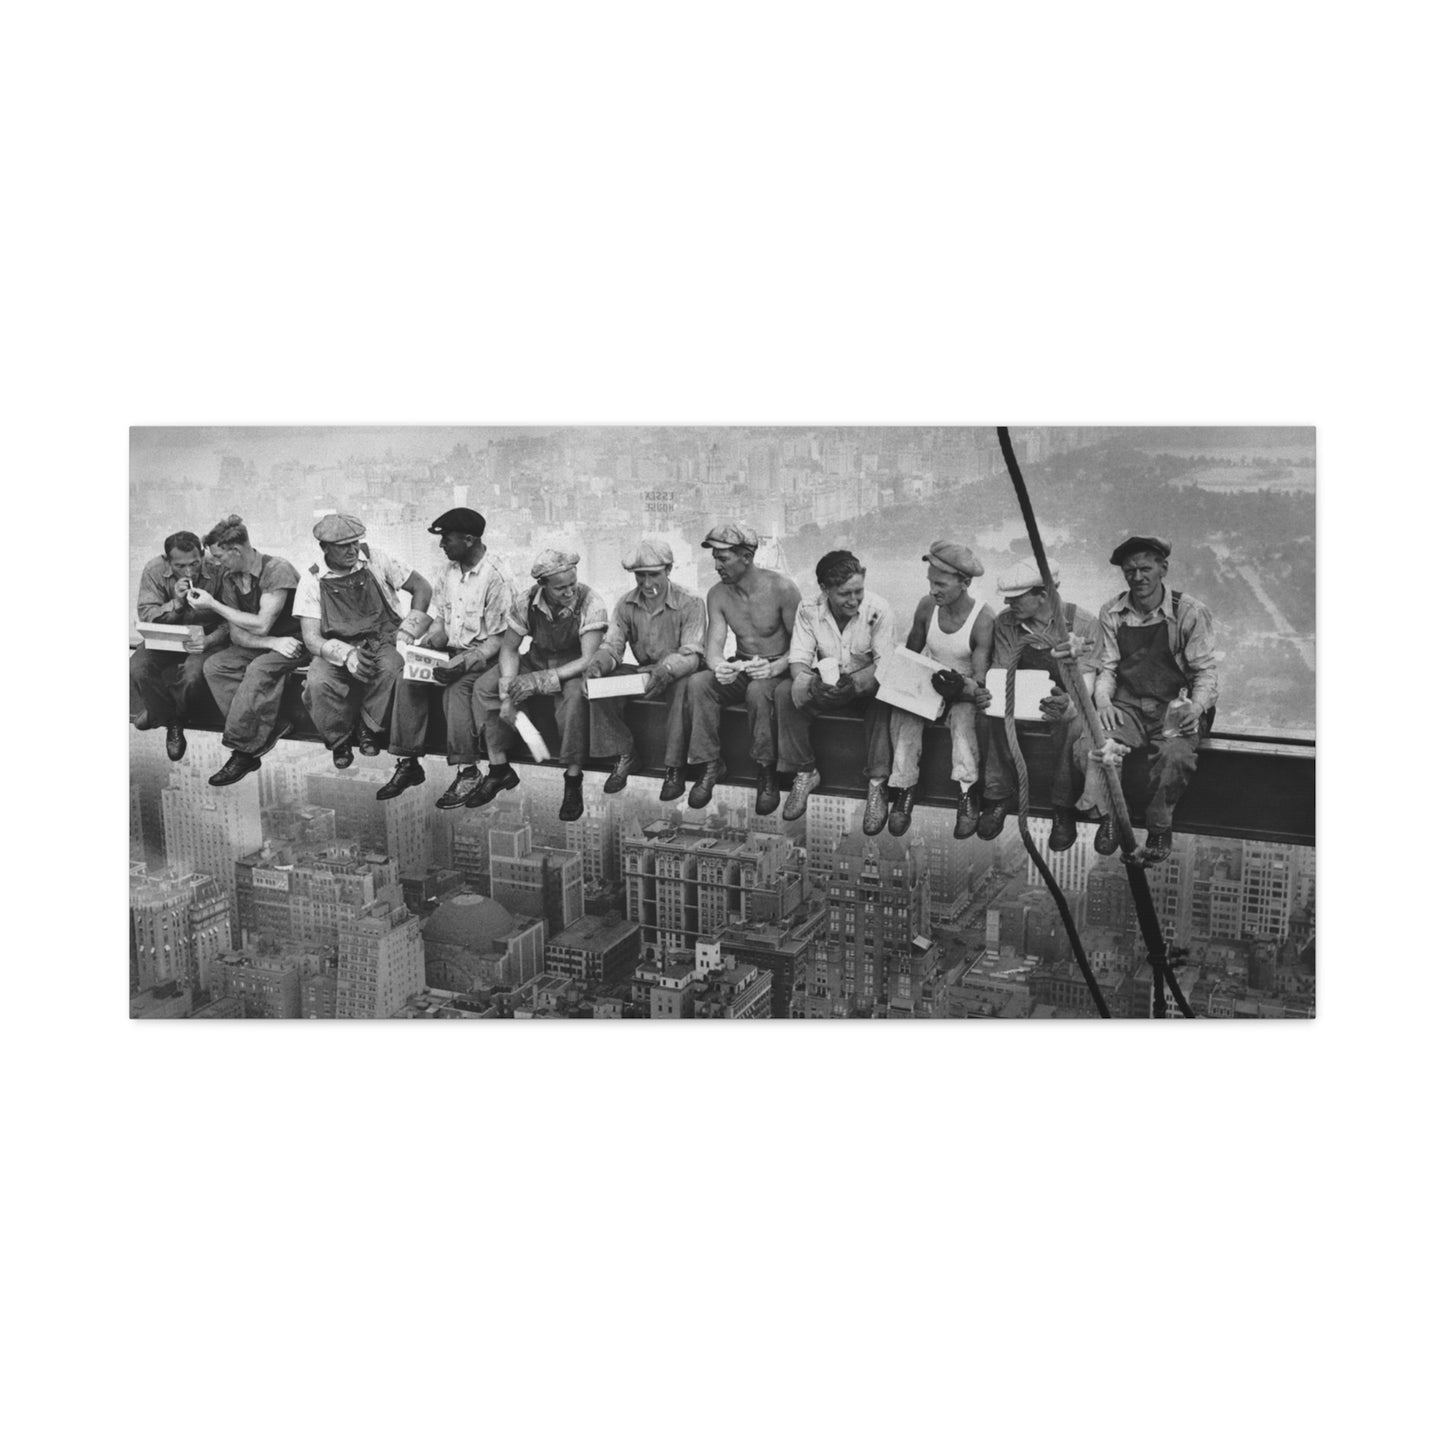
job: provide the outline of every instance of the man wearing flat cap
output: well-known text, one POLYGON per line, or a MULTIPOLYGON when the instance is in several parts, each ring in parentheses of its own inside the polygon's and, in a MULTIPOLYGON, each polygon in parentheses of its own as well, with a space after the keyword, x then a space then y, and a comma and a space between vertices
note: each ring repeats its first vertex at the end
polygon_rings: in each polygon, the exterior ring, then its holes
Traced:
MULTIPOLYGON (((1208 731, 1219 692, 1212 613, 1200 600, 1166 586, 1171 544, 1157 536, 1134 535, 1114 549, 1109 563, 1120 568, 1127 588, 1104 604, 1100 617, 1102 645, 1093 695, 1101 723, 1109 739, 1127 749, 1145 748, 1149 771, 1144 813, 1148 833, 1141 861, 1160 863, 1172 852, 1172 814, 1195 770, 1200 737, 1208 731)), ((1081 766, 1087 763, 1090 780, 1082 806, 1094 801, 1104 817, 1093 845, 1099 853, 1111 853, 1119 847, 1117 833, 1106 803, 1107 792, 1097 770, 1102 764, 1085 737, 1075 745, 1081 766)))
MULTIPOLYGON (((983 575, 984 568, 967 545, 940 539, 921 560, 927 564, 928 593, 917 604, 905 647, 943 665, 931 681, 948 706, 946 717, 952 744, 952 778, 960 788, 953 836, 963 840, 978 831, 979 807, 975 792, 979 769, 975 708, 988 705, 988 694, 983 685, 995 620, 992 607, 969 592, 972 580, 983 575)), ((923 735, 923 718, 897 708, 891 710, 890 733, 893 749, 893 766, 888 781, 891 797, 888 825, 890 834, 901 837, 909 829, 919 775, 923 735)))
POLYGON ((468 807, 485 806, 502 790, 516 787, 521 780, 507 760, 508 749, 517 737, 513 726, 519 709, 536 697, 550 700, 561 736, 559 759, 565 768, 563 801, 558 816, 561 821, 573 821, 583 815, 582 772, 588 753, 588 717, 583 676, 596 655, 609 622, 604 602, 592 589, 577 580, 578 553, 548 548, 538 555, 530 569, 534 584, 528 593, 518 595, 508 618, 498 664, 481 678, 474 692, 474 718, 484 737, 489 763, 488 774, 465 801, 468 807), (530 648, 523 657, 520 645, 530 638, 530 648))
MULTIPOLYGON (((447 728, 447 758, 458 773, 435 805, 442 810, 459 807, 480 782, 473 700, 475 685, 499 656, 513 597, 512 584, 487 553, 484 516, 470 508, 458 507, 445 512, 431 523, 428 532, 439 537, 446 564, 431 577, 430 624, 417 640, 420 647, 448 653, 448 661, 434 667, 434 678, 443 685, 443 706, 447 728)), ((412 766, 419 772, 433 684, 398 679, 394 696, 391 752, 399 757, 397 774, 378 794, 390 798, 408 786, 412 766)))
MULTIPOLYGON (((669 802, 682 796, 691 718, 685 679, 697 673, 705 647, 706 609, 702 599, 670 579, 675 557, 664 539, 644 536, 623 555, 622 566, 632 573, 636 585, 616 603, 606 634, 583 676, 593 678, 642 670, 649 676, 644 698, 661 700, 667 703, 665 774, 659 799, 669 802), (622 661, 629 646, 637 665, 622 661)), ((634 738, 624 719, 625 698, 599 698, 589 703, 593 755, 617 758, 603 792, 614 793, 622 790, 634 766, 634 738)))
MULTIPOLYGON (((338 769, 348 768, 354 762, 353 737, 365 756, 375 756, 386 743, 395 686, 404 664, 396 643, 412 643, 429 628, 430 582, 365 541, 366 526, 355 516, 333 512, 317 521, 312 532, 320 546, 326 569, 315 563, 300 577, 292 612, 300 620, 302 637, 312 657, 304 690, 305 704, 338 769), (401 590, 410 594, 410 609, 398 597, 401 590)), ((404 751, 393 782, 401 784, 390 796, 422 781, 426 775, 416 757, 404 751)), ((421 750, 425 734, 402 741, 421 750)))
MULTIPOLYGON (((989 668, 1047 671, 1053 680, 1052 692, 1040 706, 1047 723, 1017 722, 1022 733, 1047 725, 1055 758, 1050 792, 1053 820, 1047 846, 1054 851, 1066 851, 1077 839, 1077 803, 1084 786, 1084 775, 1074 748, 1084 731, 1083 720, 1063 685, 1062 660, 1071 656, 1077 659, 1084 688, 1091 688, 1101 646, 1098 618, 1070 601, 1063 602, 1065 628, 1070 644, 1056 643, 1052 606, 1036 562, 1031 558, 1016 563, 998 579, 997 588, 1005 603, 995 621, 989 668)), ((980 839, 996 839, 1017 796, 1017 778, 1002 717, 987 718, 989 741, 984 773, 983 807, 977 832, 980 839)), ((1060 579, 1055 568, 1051 578, 1056 590, 1060 579)))
POLYGON ((742 703, 746 705, 750 731, 750 755, 758 767, 754 810, 761 815, 772 814, 782 801, 776 773, 778 756, 776 698, 779 689, 791 686, 789 656, 793 624, 801 598, 798 587, 783 574, 755 565, 759 535, 743 523, 732 521, 716 524, 702 540, 702 547, 711 551, 718 581, 707 593, 708 626, 705 643, 705 669, 689 677, 687 684, 694 720, 689 762, 703 765, 702 775, 689 792, 689 808, 704 809, 727 771, 722 761, 719 730, 721 707, 742 703), (729 629, 737 641, 733 657, 724 656, 729 629))

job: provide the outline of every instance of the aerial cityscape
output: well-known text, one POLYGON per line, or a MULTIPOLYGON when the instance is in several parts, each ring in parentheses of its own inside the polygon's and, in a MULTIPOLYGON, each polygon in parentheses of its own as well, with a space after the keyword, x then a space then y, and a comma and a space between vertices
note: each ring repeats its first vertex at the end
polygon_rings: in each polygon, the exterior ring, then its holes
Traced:
MULTIPOLYGON (((607 768, 624 743, 578 767, 532 764, 524 746, 465 784, 494 783, 483 805, 462 796, 467 748, 388 750, 364 708, 354 738, 327 737, 313 689, 323 664, 368 685, 367 663, 312 647, 306 697, 318 736, 280 735, 249 751, 197 711, 180 740, 153 718, 130 733, 130 1011, 133 1018, 1076 1019, 1094 1015, 1062 922, 1011 816, 991 831, 982 772, 972 803, 962 774, 955 808, 900 800, 896 777, 859 797, 781 784, 772 798, 680 757, 677 780, 607 768)), ((836 554, 864 579, 900 647, 935 570, 960 555, 963 585, 1001 614, 1025 588, 1031 555, 992 428, 136 428, 131 435, 131 639, 138 646, 136 592, 167 539, 240 517, 257 553, 292 564, 302 638, 307 570, 356 540, 394 561, 396 579, 433 579, 432 607, 401 608, 402 632, 435 647, 446 604, 437 523, 451 516, 485 520, 486 557, 514 596, 572 574, 608 615, 652 569, 701 598, 740 539, 755 566, 791 579, 806 604, 821 595, 814 564, 836 554)), ((1246 736, 1314 738, 1314 436, 1311 428, 1036 428, 1013 430, 1062 596, 1095 613, 1124 586, 1110 552, 1163 538, 1171 586, 1212 613, 1219 690, 1215 728, 1246 736)), ((1310 1018, 1315 1014, 1314 849, 1301 843, 1168 830, 1148 877, 1181 990, 1200 1018, 1310 1018)), ((1151 976, 1123 865, 1086 815, 1061 839, 1057 814, 1027 822, 1063 890, 1112 1017, 1149 1017, 1151 976)), ((275 667, 278 690, 309 660, 298 642, 275 667)), ((202 618, 220 572, 194 582, 202 618)))

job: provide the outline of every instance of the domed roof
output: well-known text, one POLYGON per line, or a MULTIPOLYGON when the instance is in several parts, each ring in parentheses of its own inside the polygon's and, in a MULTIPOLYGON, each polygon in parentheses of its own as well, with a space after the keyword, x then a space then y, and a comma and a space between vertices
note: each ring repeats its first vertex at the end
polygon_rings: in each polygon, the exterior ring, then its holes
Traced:
POLYGON ((473 892, 462 892, 452 897, 433 913, 423 926, 423 939, 430 943, 455 946, 476 951, 488 951, 495 940, 512 932, 515 926, 514 916, 504 906, 487 896, 473 892))

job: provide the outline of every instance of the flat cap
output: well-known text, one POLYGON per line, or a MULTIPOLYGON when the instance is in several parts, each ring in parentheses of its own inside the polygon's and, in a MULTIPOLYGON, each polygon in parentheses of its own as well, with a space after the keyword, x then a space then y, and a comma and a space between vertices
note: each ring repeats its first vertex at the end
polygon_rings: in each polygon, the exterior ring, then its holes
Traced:
POLYGON ((366 527, 359 519, 352 515, 339 513, 329 513, 316 522, 313 528, 313 536, 322 544, 339 544, 363 538, 366 533, 366 527))
POLYGON ((921 560, 967 578, 983 576, 985 569, 969 548, 961 544, 939 540, 931 544, 929 553, 921 560))
MULTIPOLYGON (((1009 568, 1000 576, 996 589, 1006 597, 1017 596, 1043 586, 1037 563, 1032 559, 1020 561, 1009 568)), ((1059 573, 1057 567, 1050 568, 1053 583, 1057 588, 1059 581, 1059 573)))
POLYGON ((651 536, 643 536, 629 549, 623 552, 622 565, 626 570, 665 568, 674 565, 674 556, 670 545, 663 539, 651 536))
POLYGON ((539 553, 532 565, 530 571, 533 578, 539 580, 576 567, 580 560, 579 555, 574 552, 566 552, 549 548, 539 553))
POLYGON ((1110 565, 1122 565, 1124 559, 1138 551, 1152 551, 1166 559, 1170 556, 1172 548, 1169 542, 1156 536, 1145 536, 1135 535, 1128 538, 1115 548, 1109 559, 1110 565))
POLYGON ((427 529, 430 534, 441 535, 449 532, 481 537, 485 532, 486 520, 481 514, 470 508, 459 507, 451 509, 437 518, 427 529))
POLYGON ((713 525, 700 544, 704 549, 746 547, 756 550, 759 545, 759 535, 751 528, 740 522, 734 521, 724 521, 713 525))

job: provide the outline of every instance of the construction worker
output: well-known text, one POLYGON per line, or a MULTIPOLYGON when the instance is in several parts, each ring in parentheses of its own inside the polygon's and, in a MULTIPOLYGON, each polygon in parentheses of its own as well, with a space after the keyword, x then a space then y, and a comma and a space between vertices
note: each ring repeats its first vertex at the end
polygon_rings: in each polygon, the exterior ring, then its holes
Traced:
MULTIPOLYGON (((1146 865, 1164 861, 1172 850, 1172 814, 1196 768, 1199 743, 1211 725, 1219 690, 1212 614, 1202 601, 1166 586, 1171 544, 1158 536, 1132 535, 1113 550, 1109 563, 1120 568, 1127 587, 1103 605, 1099 619, 1103 643, 1092 694, 1111 754, 1144 747, 1150 768, 1143 812, 1148 832, 1141 859, 1146 865)), ((1099 853, 1110 854, 1120 845, 1100 769, 1104 762, 1086 737, 1075 744, 1080 766, 1086 768, 1089 781, 1081 807, 1093 805, 1104 817, 1093 845, 1099 853)))
POLYGON ((171 761, 181 761, 188 747, 182 726, 208 694, 203 671, 206 653, 225 644, 228 636, 223 619, 212 610, 196 608, 189 599, 197 589, 214 590, 219 574, 215 564, 206 559, 200 537, 184 529, 166 537, 161 555, 145 563, 137 591, 136 617, 139 622, 203 628, 202 639, 186 639, 181 652, 155 651, 142 646, 132 652, 130 662, 130 722, 138 730, 166 727, 166 754, 171 761))
MULTIPOLYGON (((363 755, 375 756, 386 743, 395 686, 404 664, 396 644, 412 643, 429 628, 430 584, 411 569, 365 543, 366 526, 354 516, 332 512, 313 526, 327 570, 314 563, 300 579, 292 614, 300 620, 302 637, 312 657, 304 690, 305 706, 340 770, 354 762, 353 735, 363 755), (411 594, 409 610, 400 601, 400 589, 411 594)), ((425 777, 420 764, 407 757, 411 767, 403 770, 402 788, 413 786, 425 777)))
MULTIPOLYGON (((917 604, 906 645, 907 649, 946 666, 932 676, 933 689, 945 700, 952 750, 951 777, 960 787, 953 837, 964 840, 979 830, 979 808, 975 790, 979 772, 976 708, 987 705, 987 693, 983 685, 994 626, 993 608, 969 592, 972 580, 983 575, 985 569, 966 545, 939 539, 921 559, 927 564, 928 593, 917 604)), ((913 712, 892 708, 889 727, 894 759, 888 782, 892 797, 888 822, 890 834, 901 837, 909 828, 920 771, 924 719, 913 712)))
MULTIPOLYGON (((583 676, 590 679, 643 670, 649 677, 643 697, 667 703, 665 774, 659 797, 663 802, 680 798, 685 790, 684 774, 691 721, 686 681, 701 665, 705 643, 706 611, 704 600, 670 579, 675 559, 669 543, 660 538, 644 536, 623 555, 622 566, 632 573, 636 585, 615 604, 608 630, 583 676), (636 666, 621 661, 628 646, 636 660, 636 666)), ((635 764, 635 742, 624 716, 625 697, 594 699, 589 704, 593 755, 617 758, 603 792, 621 792, 635 764)))
POLYGON ((488 773, 464 801, 467 807, 485 806, 502 790, 516 787, 521 780, 506 758, 519 709, 538 697, 550 698, 561 735, 560 759, 565 769, 563 801, 558 814, 561 821, 573 821, 583 815, 582 772, 588 753, 588 718, 583 676, 597 653, 609 621, 602 597, 577 579, 577 553, 546 548, 535 560, 530 571, 535 583, 529 592, 518 596, 509 617, 498 664, 479 679, 473 699, 474 719, 483 736, 489 761, 488 773), (532 645, 523 657, 521 643, 530 637, 532 645))
POLYGON ((884 598, 865 589, 866 569, 852 552, 835 550, 824 555, 815 566, 819 595, 800 604, 794 619, 789 656, 792 684, 777 693, 779 767, 795 775, 782 816, 789 822, 805 816, 809 794, 820 784, 811 737, 811 720, 822 713, 864 716, 867 794, 863 825, 864 834, 877 835, 887 819, 887 781, 890 770, 889 708, 877 700, 876 667, 895 649, 893 611, 884 598))

